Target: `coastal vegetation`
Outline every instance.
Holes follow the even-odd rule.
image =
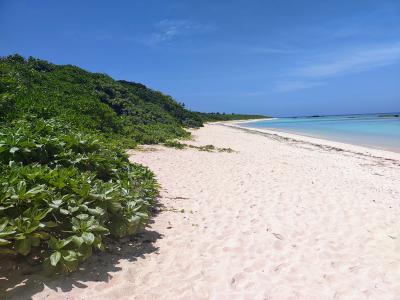
[[[267,116],[259,115],[247,115],[241,114],[213,113],[207,113],[197,112],[197,113],[201,118],[204,122],[228,121],[237,120],[242,120],[259,119],[268,118]]]
[[[72,272],[95,251],[103,250],[109,238],[117,239],[134,233],[147,222],[158,192],[158,186],[152,172],[141,165],[129,163],[125,150],[141,144],[153,144],[160,143],[177,148],[187,147],[174,139],[189,137],[190,133],[184,129],[202,127],[204,122],[238,119],[250,119],[264,117],[242,115],[192,112],[169,96],[148,88],[142,84],[125,81],[117,81],[104,74],[92,73],[71,65],[57,65],[31,57],[26,59],[19,55],[0,58],[0,188],[0,255],[4,257],[11,256],[25,259],[34,264],[42,263],[48,272]],[[211,151],[216,147],[207,144],[198,150]],[[228,152],[232,149],[222,149]]]
[[[214,151],[221,152],[226,152],[230,153],[235,152],[233,149],[229,148],[223,148],[215,147],[214,145],[210,144],[198,146],[179,142],[180,141],[172,140],[168,140],[168,141],[164,143],[164,146],[172,148],[179,149],[191,148],[196,149],[200,151],[211,152],[216,152]]]
[[[32,261],[43,262],[48,271],[74,271],[80,263],[90,256],[93,249],[104,250],[104,237],[109,235],[117,238],[134,233],[148,219],[150,209],[157,194],[157,185],[153,175],[147,168],[129,163],[126,154],[115,144],[105,140],[99,135],[84,133],[53,119],[44,120],[33,117],[14,121],[0,127],[0,168],[2,175],[0,179],[0,254],[17,254],[30,257]]]

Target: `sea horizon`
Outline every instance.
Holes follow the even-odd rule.
[[[316,115],[288,117],[276,117],[269,119],[258,120],[249,122],[241,123],[240,126],[251,128],[261,128],[295,134],[311,137],[325,139],[333,141],[368,147],[376,149],[386,150],[396,152],[400,152],[400,113],[396,112],[388,113],[343,114],[339,115]]]
[[[271,118],[297,118],[316,117],[326,117],[345,116],[352,116],[371,115],[384,115],[399,114],[400,116],[400,111],[395,111],[393,112],[377,112],[357,113],[349,113],[329,114],[325,114],[321,113],[302,115],[282,116],[271,116]]]

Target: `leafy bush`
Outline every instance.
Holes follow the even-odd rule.
[[[0,254],[17,254],[30,257],[43,262],[45,267],[50,270],[67,272],[75,270],[80,262],[89,257],[94,249],[102,250],[104,237],[108,235],[120,237],[133,233],[145,223],[149,215],[149,211],[157,194],[157,185],[153,175],[147,168],[129,163],[126,155],[119,150],[118,145],[103,139],[100,135],[80,132],[54,119],[45,120],[31,117],[0,126],[0,170],[2,174],[0,178]]]

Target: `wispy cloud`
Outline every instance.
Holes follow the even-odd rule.
[[[154,24],[154,28],[153,32],[144,38],[139,40],[145,44],[151,46],[159,44],[165,42],[171,41],[179,37],[185,36],[189,36],[206,33],[214,30],[216,28],[210,25],[205,25],[192,22],[188,20],[165,19],[161,21]]]
[[[394,44],[371,47],[367,47],[343,51],[339,54],[333,53],[328,53],[306,59],[309,63],[295,68],[289,71],[284,74],[285,80],[275,83],[275,92],[291,92],[311,88],[322,85],[331,77],[343,76],[348,74],[364,72],[381,67],[400,63],[400,43],[392,43]]]
[[[387,46],[367,49],[349,51],[339,56],[333,55],[330,57],[325,57],[321,62],[314,62],[308,65],[300,67],[292,71],[292,75],[303,77],[326,77],[366,71],[375,68],[395,64],[400,62],[400,43],[395,43],[397,44]]]

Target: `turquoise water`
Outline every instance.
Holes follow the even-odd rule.
[[[341,142],[400,152],[400,118],[391,116],[395,114],[398,115],[398,112],[393,114],[386,114],[351,115],[331,116],[305,117],[283,118],[250,122],[241,124],[241,126],[248,127],[270,129],[320,138]]]

